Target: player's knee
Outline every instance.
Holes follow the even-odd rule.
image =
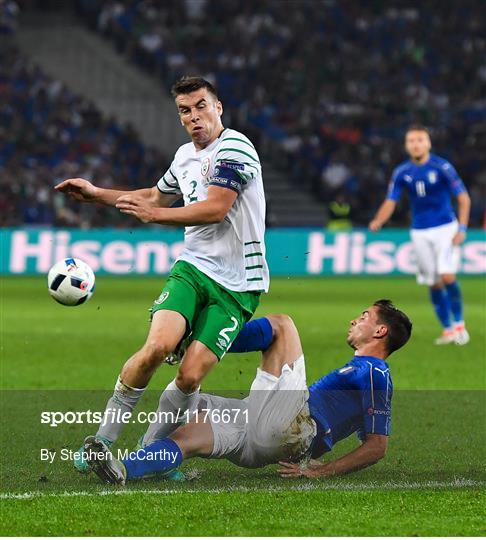
[[[266,316],[270,322],[272,327],[273,337],[274,341],[277,338],[290,333],[297,332],[296,327],[291,317],[285,314],[274,314]]]
[[[176,378],[176,383],[179,389],[186,393],[191,393],[197,390],[204,375],[198,370],[193,368],[185,369],[183,363],[179,369]]]

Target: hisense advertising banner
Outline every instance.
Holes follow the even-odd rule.
[[[5,275],[28,275],[45,274],[55,261],[68,257],[76,257],[86,261],[98,275],[166,275],[183,249],[183,231],[151,228],[134,230],[102,229],[83,230],[73,229],[23,229],[1,229],[0,274]],[[271,229],[266,233],[267,256],[272,276],[365,275],[413,274],[415,270],[415,257],[407,230],[387,230],[377,233],[361,230],[334,233],[325,230],[291,229]],[[486,236],[483,230],[470,230],[465,243],[461,248],[460,274],[475,275],[486,273]]]

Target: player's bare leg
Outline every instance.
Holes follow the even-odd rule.
[[[470,337],[465,325],[463,314],[463,303],[461,290],[457,281],[455,274],[443,274],[441,277],[444,287],[449,299],[450,308],[454,321],[453,320],[454,342],[458,345],[465,345],[470,341]]]
[[[290,317],[286,315],[268,315],[266,317],[271,324],[273,332],[273,338],[272,343],[268,349],[262,354],[261,369],[277,377],[281,376],[282,368],[287,363],[291,368],[295,361],[303,355],[302,347],[298,331],[294,323]]]
[[[122,369],[120,377],[121,382],[125,385],[134,388],[140,388],[146,386],[154,373],[163,361],[165,357],[174,350],[184,335],[186,328],[186,319],[179,313],[174,311],[164,310],[160,310],[154,313],[150,330],[145,343],[143,347],[132,356],[125,364]]]
[[[198,403],[200,383],[217,362],[217,357],[208,347],[195,339],[189,346],[184,356],[176,377],[167,387],[161,395],[157,412],[157,421],[150,424],[143,438],[142,446],[145,446],[157,440],[163,439],[173,432],[175,428],[188,418],[188,411],[194,410]]]

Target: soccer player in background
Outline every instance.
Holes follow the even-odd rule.
[[[252,384],[249,396],[242,400],[204,394],[199,395],[200,415],[164,438],[156,441],[123,460],[116,459],[103,442],[91,436],[86,439],[84,449],[89,466],[104,482],[124,484],[128,480],[165,473],[191,457],[225,458],[242,467],[256,468],[279,462],[281,466],[279,473],[284,477],[322,477],[345,474],[374,464],[385,456],[390,432],[393,387],[387,357],[409,341],[412,327],[410,320],[388,300],[379,300],[351,321],[346,342],[356,351],[351,361],[321,378],[308,388],[303,351],[297,329],[291,319],[284,315],[270,315],[247,323],[234,343],[234,350],[263,350],[261,365]],[[362,444],[338,459],[324,462],[315,459],[332,450],[334,444],[356,432]],[[240,411],[230,422],[224,421],[224,411]],[[269,326],[273,332],[266,333]]]
[[[179,148],[170,167],[154,187],[128,192],[99,188],[82,178],[68,179],[55,187],[82,202],[95,202],[113,206],[145,223],[186,227],[184,249],[171,271],[163,291],[153,305],[151,325],[146,341],[142,348],[127,360],[116,383],[113,395],[107,403],[105,418],[96,435],[109,446],[118,439],[123,423],[118,420],[122,414],[133,410],[158,367],[187,335],[191,333],[191,341],[176,377],[160,396],[159,411],[191,410],[198,401],[200,383],[213,366],[223,357],[240,331],[253,314],[259,303],[261,293],[268,290],[269,274],[265,256],[265,201],[260,160],[252,142],[242,133],[223,127],[221,117],[224,109],[212,84],[201,77],[184,77],[174,84],[172,90],[181,123],[191,138],[190,142]],[[161,438],[173,430],[175,426],[158,424],[149,427],[142,444]],[[88,472],[86,461],[80,460],[74,464],[79,471]],[[183,208],[169,208],[181,196],[184,200]]]
[[[456,276],[460,259],[460,246],[465,240],[468,225],[470,209],[470,198],[464,185],[453,166],[446,160],[431,153],[431,141],[428,129],[420,125],[412,125],[407,130],[405,136],[405,147],[410,159],[400,164],[393,172],[387,196],[369,226],[370,230],[378,231],[392,216],[403,189],[407,190],[412,211],[411,237],[417,261],[417,283],[428,285],[430,290],[430,298],[437,316],[443,328],[442,335],[434,341],[439,345],[454,343],[461,346],[467,344],[470,339],[464,323],[462,294]],[[455,215],[451,202],[452,195],[458,199],[458,220]]]

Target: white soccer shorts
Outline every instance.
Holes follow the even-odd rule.
[[[459,246],[452,246],[452,240],[458,229],[458,222],[454,221],[445,225],[424,229],[411,229],[411,237],[416,257],[417,265],[417,283],[431,286],[440,282],[440,276],[443,274],[456,274],[459,268],[460,252]]]
[[[307,402],[309,394],[306,382],[305,363],[302,355],[291,367],[287,365],[283,366],[281,375],[277,377],[258,368],[248,397],[242,400],[202,394],[198,408],[206,408],[217,411],[217,415],[208,414],[214,437],[214,445],[211,458],[225,458],[242,467],[253,468],[261,467],[285,459],[298,459],[304,455],[316,434],[316,425],[310,416]],[[223,422],[221,410],[240,409],[240,414],[230,422]]]

